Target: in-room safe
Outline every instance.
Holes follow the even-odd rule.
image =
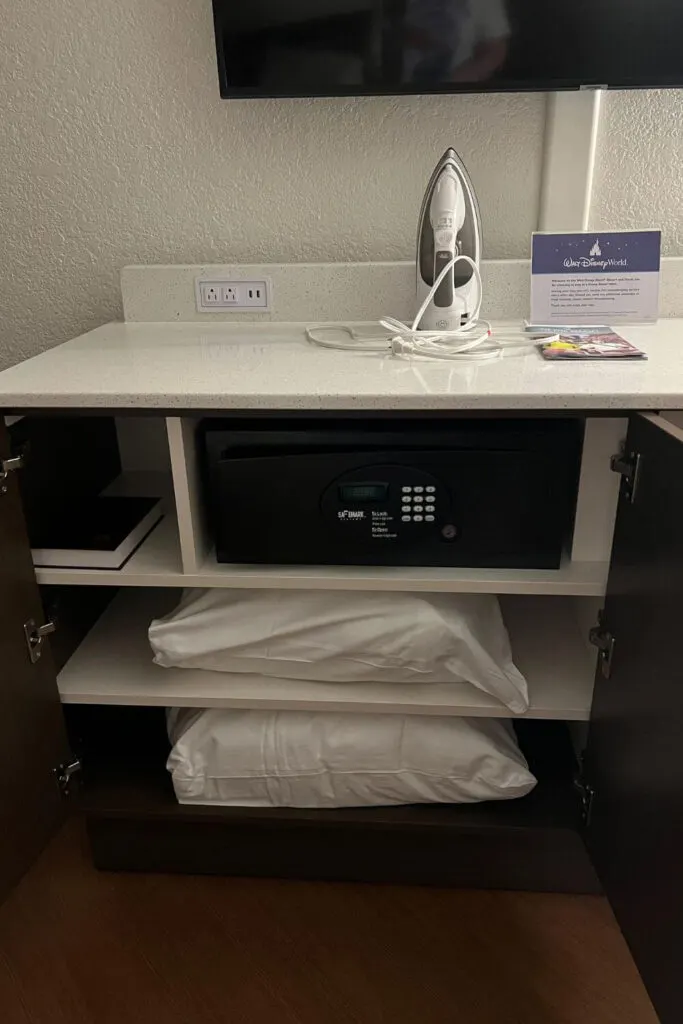
[[[495,568],[559,568],[565,543],[571,538],[584,424],[578,419],[491,419],[440,421],[402,419],[349,421],[330,418],[316,421],[277,420],[259,421],[209,420],[201,426],[206,459],[206,489],[219,562],[238,563],[387,565],[402,566],[475,566]]]

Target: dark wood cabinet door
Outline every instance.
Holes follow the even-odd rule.
[[[30,619],[41,625],[44,620],[19,498],[16,472],[10,472],[0,483],[0,835],[0,899],[27,869],[61,820],[64,802],[52,770],[68,757],[68,749],[49,641],[43,642],[43,653],[35,664],[31,663],[24,634],[24,623]],[[3,418],[0,414],[0,460],[8,457],[8,440]]]
[[[683,432],[659,417],[636,415],[630,419],[626,455],[640,455],[636,479],[622,481],[603,625],[615,639],[609,679],[598,669],[585,764],[586,779],[594,791],[587,831],[589,850],[602,883],[663,1024],[679,1024],[683,1019]]]

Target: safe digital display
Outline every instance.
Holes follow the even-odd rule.
[[[356,484],[350,484],[340,485],[339,490],[339,496],[341,501],[352,503],[367,503],[382,502],[386,500],[388,493],[388,485],[384,483],[358,483]]]

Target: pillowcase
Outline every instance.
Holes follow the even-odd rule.
[[[519,748],[511,723],[494,719],[336,713],[171,709],[168,714],[169,735],[174,745],[167,763],[179,803],[237,806],[323,808],[428,803],[466,803],[517,798],[526,795],[536,783]]]
[[[529,709],[526,681],[513,662],[507,633],[496,596],[317,591],[235,590],[187,590],[175,611],[151,624],[148,636],[159,666],[189,668],[326,682],[360,682],[423,683],[468,682],[496,698],[516,714]]]

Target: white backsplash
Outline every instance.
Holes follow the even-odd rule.
[[[370,262],[356,263],[142,266],[128,266],[122,272],[121,281],[125,320],[129,322],[191,321],[214,322],[265,322],[362,321],[389,315],[408,320],[415,312],[415,264],[411,262]],[[231,279],[267,277],[273,282],[270,313],[197,312],[195,302],[195,280],[197,276]],[[496,319],[525,317],[529,307],[529,263],[525,260],[484,261],[482,268],[485,294],[484,315]]]
[[[121,273],[121,283],[125,321],[130,322],[263,322],[366,321],[389,315],[408,321],[415,313],[415,264],[400,262],[223,265],[219,264],[128,266]],[[273,284],[272,307],[269,313],[244,313],[222,312],[198,314],[195,303],[195,280],[197,276],[232,278],[269,277]],[[482,262],[482,272],[485,295],[483,315],[490,319],[520,320],[529,315],[530,264],[528,260],[494,260]],[[683,257],[663,259],[660,306],[662,317],[683,316]]]

